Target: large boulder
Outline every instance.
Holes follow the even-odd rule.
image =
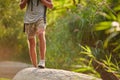
[[[13,79],[14,80],[100,80],[102,79],[98,79],[94,77],[79,73],[72,72],[63,70],[53,69],[49,69],[45,68],[47,69],[41,69],[32,67],[30,68],[26,68],[17,73]]]

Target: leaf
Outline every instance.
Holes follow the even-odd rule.
[[[95,25],[94,30],[96,31],[109,29],[111,27],[111,23],[113,22],[109,21],[104,21],[106,22],[102,22],[100,23]]]
[[[117,6],[112,10],[116,11],[120,11],[120,5]]]
[[[108,19],[111,19],[111,16],[108,14],[104,12],[99,12],[99,14]]]
[[[117,52],[115,51],[120,50],[120,45],[117,46],[117,48],[116,46],[114,50],[113,48],[113,52]]]
[[[77,72],[85,72],[92,71],[92,68],[88,66],[84,66],[82,67],[73,71]]]
[[[109,12],[109,16],[110,15],[112,20],[115,21],[117,20],[117,17],[111,12]]]
[[[115,33],[110,34],[110,36],[107,36],[109,37],[105,40],[104,44],[104,48],[107,48],[108,44],[112,38],[113,38],[120,33],[116,32],[113,32]]]

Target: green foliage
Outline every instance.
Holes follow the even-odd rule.
[[[100,9],[100,11],[102,11],[101,7],[98,7],[97,4],[98,4],[97,2],[95,3],[91,1],[89,2],[92,4],[85,3],[89,5],[82,5],[72,9],[68,10],[67,11],[64,15],[60,16],[60,19],[59,19],[55,22],[53,27],[48,27],[47,30],[47,60],[48,64],[46,65],[56,68],[60,68],[73,70],[79,72],[88,73],[92,73],[96,74],[95,70],[91,67],[91,60],[89,60],[88,56],[84,56],[83,54],[79,54],[81,49],[80,44],[85,44],[93,46],[97,40],[96,37],[96,32],[95,34],[92,28],[95,24],[97,22],[102,21],[101,16],[96,14],[98,9]],[[84,51],[83,53],[85,54]],[[87,65],[89,64],[90,66]],[[88,50],[87,48],[86,50]],[[89,56],[91,56],[90,54]],[[61,65],[62,63],[62,67]],[[104,6],[103,7],[104,9]],[[99,18],[101,19],[98,19]]]
[[[9,80],[11,79],[4,78],[0,78],[0,80]]]
[[[5,54],[3,55],[7,55],[11,54],[12,55],[6,59],[9,60],[17,60],[20,58],[20,54],[22,58],[26,58],[28,57],[28,54],[27,57],[25,55],[26,55],[25,53],[28,53],[27,49],[25,48],[27,48],[26,39],[24,35],[23,34],[23,13],[24,12],[20,11],[19,6],[19,2],[18,0],[14,0],[10,1],[11,0],[7,0],[4,2],[5,1],[0,1],[0,26],[1,30],[0,28],[0,38],[1,50],[2,50],[4,50],[4,53],[2,53],[2,51],[1,52],[0,50],[1,54],[0,52],[0,55]],[[21,59],[26,62],[28,60],[25,60]],[[13,58],[9,59],[11,58],[10,57],[15,57]],[[22,55],[24,52],[24,57],[23,55]],[[19,53],[19,57],[18,55]]]
[[[63,68],[70,67],[70,66],[74,61],[73,59],[76,54],[73,53],[76,53],[77,49],[76,51],[76,45],[75,47],[72,41],[72,37],[69,30],[69,26],[66,26],[69,24],[65,21],[69,20],[68,17],[67,18],[63,18],[57,21],[56,22],[51,30],[50,31],[48,26],[48,28],[49,32],[48,30],[46,34],[47,38],[47,55],[46,53],[48,61],[46,62],[51,63],[47,65],[51,65],[51,67],[59,68]],[[60,65],[61,63],[62,65],[62,66]]]
[[[63,68],[68,67],[70,67],[75,61],[71,59],[78,55],[77,53],[79,52],[79,48],[78,46],[82,41],[82,39],[84,43],[88,41],[84,41],[85,40],[90,40],[91,38],[91,33],[92,35],[91,28],[88,29],[89,25],[93,22],[89,22],[88,18],[89,19],[93,20],[92,19],[93,17],[86,16],[89,15],[93,16],[91,15],[93,14],[88,11],[89,12],[85,12],[87,8],[86,7],[83,9],[79,7],[77,8],[72,8],[74,9],[67,10],[67,12],[62,15],[62,17],[55,22],[54,21],[54,26],[49,28],[48,26],[47,31],[47,37],[48,41],[47,39],[48,44],[46,45],[48,45],[47,52],[48,58],[49,56],[48,60],[48,62],[50,57],[50,60],[51,64],[53,64],[53,68],[56,64],[56,68],[59,67],[57,68],[62,67],[58,64],[63,64]],[[79,10],[79,9],[83,11],[82,12],[80,11]],[[51,59],[54,58],[53,61]],[[91,10],[92,11],[92,8],[90,8]],[[94,10],[93,13],[95,13]],[[92,26],[93,25],[89,26],[92,27]],[[84,38],[83,36],[84,33]],[[58,62],[56,61],[59,60]],[[87,23],[88,22],[90,23]],[[51,55],[53,56],[50,56]],[[55,60],[56,59],[58,60]]]
[[[83,50],[83,51],[80,52],[80,54],[90,57],[88,59],[89,61],[85,64],[87,65],[88,64],[90,65],[86,66],[92,68],[90,70],[92,73],[97,74],[97,76],[99,76],[97,72],[95,71],[94,70],[92,67],[93,67],[91,63],[92,63],[92,60],[96,60],[100,62],[106,66],[108,68],[104,70],[106,70],[106,71],[114,73],[118,76],[120,77],[119,73],[120,73],[119,69],[120,70],[119,66],[119,62],[115,61],[117,62],[113,62],[112,58],[113,60],[112,54],[108,55],[107,54],[105,50],[106,49],[96,48],[94,51],[94,48],[89,48],[91,47],[85,46],[86,47],[81,46]],[[98,55],[97,56],[93,54],[100,54],[99,52],[101,52],[99,51],[103,52],[101,55],[105,54],[103,55],[106,57],[99,57],[101,58],[97,57],[100,55]],[[80,68],[74,71],[83,71],[84,69],[83,67],[82,69]],[[98,53],[96,53],[97,51]],[[85,59],[84,61],[86,61]],[[103,51],[104,49],[104,52]]]
[[[108,52],[104,57],[107,59],[102,59],[104,64],[109,68],[108,72],[112,72],[116,73],[120,78],[119,72],[120,74],[120,64],[119,62],[120,56],[119,52],[120,53],[119,49],[120,49],[119,43],[120,37],[119,38],[120,34],[120,17],[119,19],[120,13],[119,14],[120,8],[120,6],[116,4],[114,5],[112,5],[112,9],[109,5],[108,7],[109,11],[107,9],[104,13],[103,11],[102,14],[106,19],[106,21],[103,21],[97,24],[96,23],[95,30],[103,32],[104,30],[104,35],[107,35],[105,39],[104,37],[104,45],[103,49],[106,50],[104,49],[108,50]]]
[[[113,71],[114,72],[119,73],[119,68],[120,64],[119,62],[120,54],[118,54],[120,51],[120,46],[119,27],[116,26],[120,25],[120,7],[118,4],[120,1],[116,0],[116,2],[113,0],[53,0],[54,4],[54,9],[50,10],[48,10],[47,15],[47,26],[46,32],[47,46],[46,61],[47,67],[56,68],[60,68],[64,69],[71,70],[78,72],[93,74],[99,76],[93,68],[91,64],[92,60],[92,59],[96,59],[102,62],[107,66],[109,67],[109,71]],[[23,24],[24,10],[20,12],[19,5],[18,6],[19,2],[18,0],[6,0],[6,2],[3,1],[5,0],[1,0],[0,3],[0,48],[3,49],[8,48],[11,53],[12,59],[9,60],[13,60],[21,61],[25,62],[30,63],[29,54],[28,55],[27,39],[23,32],[22,33],[23,28]],[[0,55],[8,55],[10,54],[0,52]],[[88,45],[84,47],[83,46],[83,45]]]
[[[95,59],[95,55],[94,57],[91,50],[88,46],[83,47],[85,46],[80,46],[81,48],[81,50],[79,54],[81,55],[81,56],[78,61],[80,62],[79,65],[75,65],[75,70],[73,71],[78,72],[80,72],[89,74],[93,73],[91,74],[96,74],[97,78],[99,76],[97,72],[96,72],[92,66],[92,60]]]
[[[104,32],[109,35],[105,41],[104,44],[105,49],[107,46],[108,48],[108,43],[112,40],[114,40],[111,42],[115,43],[113,41],[115,41],[116,39],[114,38],[116,38],[120,39],[116,36],[119,36],[120,30],[120,21],[119,23],[120,20],[119,15],[120,17],[119,10],[119,6],[118,6],[114,8],[115,9],[110,12],[110,10],[108,14],[107,13],[103,13],[107,15],[107,16],[102,15],[108,19],[107,21],[98,23],[95,27],[95,30],[99,30],[98,31],[102,30],[106,31]],[[114,12],[113,13],[113,11],[114,11]],[[118,13],[117,14],[117,12],[118,12]],[[109,17],[108,18],[108,16],[109,16]],[[119,43],[119,42],[118,41],[118,43]],[[118,46],[119,46],[119,45],[118,44]],[[118,48],[118,47],[117,46],[117,48]]]

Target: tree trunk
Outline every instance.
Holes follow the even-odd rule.
[[[108,68],[103,64],[96,60],[93,60],[92,65],[93,65],[95,70],[100,74],[102,79],[105,80],[119,80],[119,79],[115,74],[111,72],[107,72]]]

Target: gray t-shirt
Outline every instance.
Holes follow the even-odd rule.
[[[24,23],[33,23],[37,21],[41,18],[44,18],[45,11],[45,7],[40,1],[38,5],[37,4],[37,0],[32,0],[33,2],[33,6],[31,11],[31,3],[29,3],[29,5],[27,7],[24,19]]]

